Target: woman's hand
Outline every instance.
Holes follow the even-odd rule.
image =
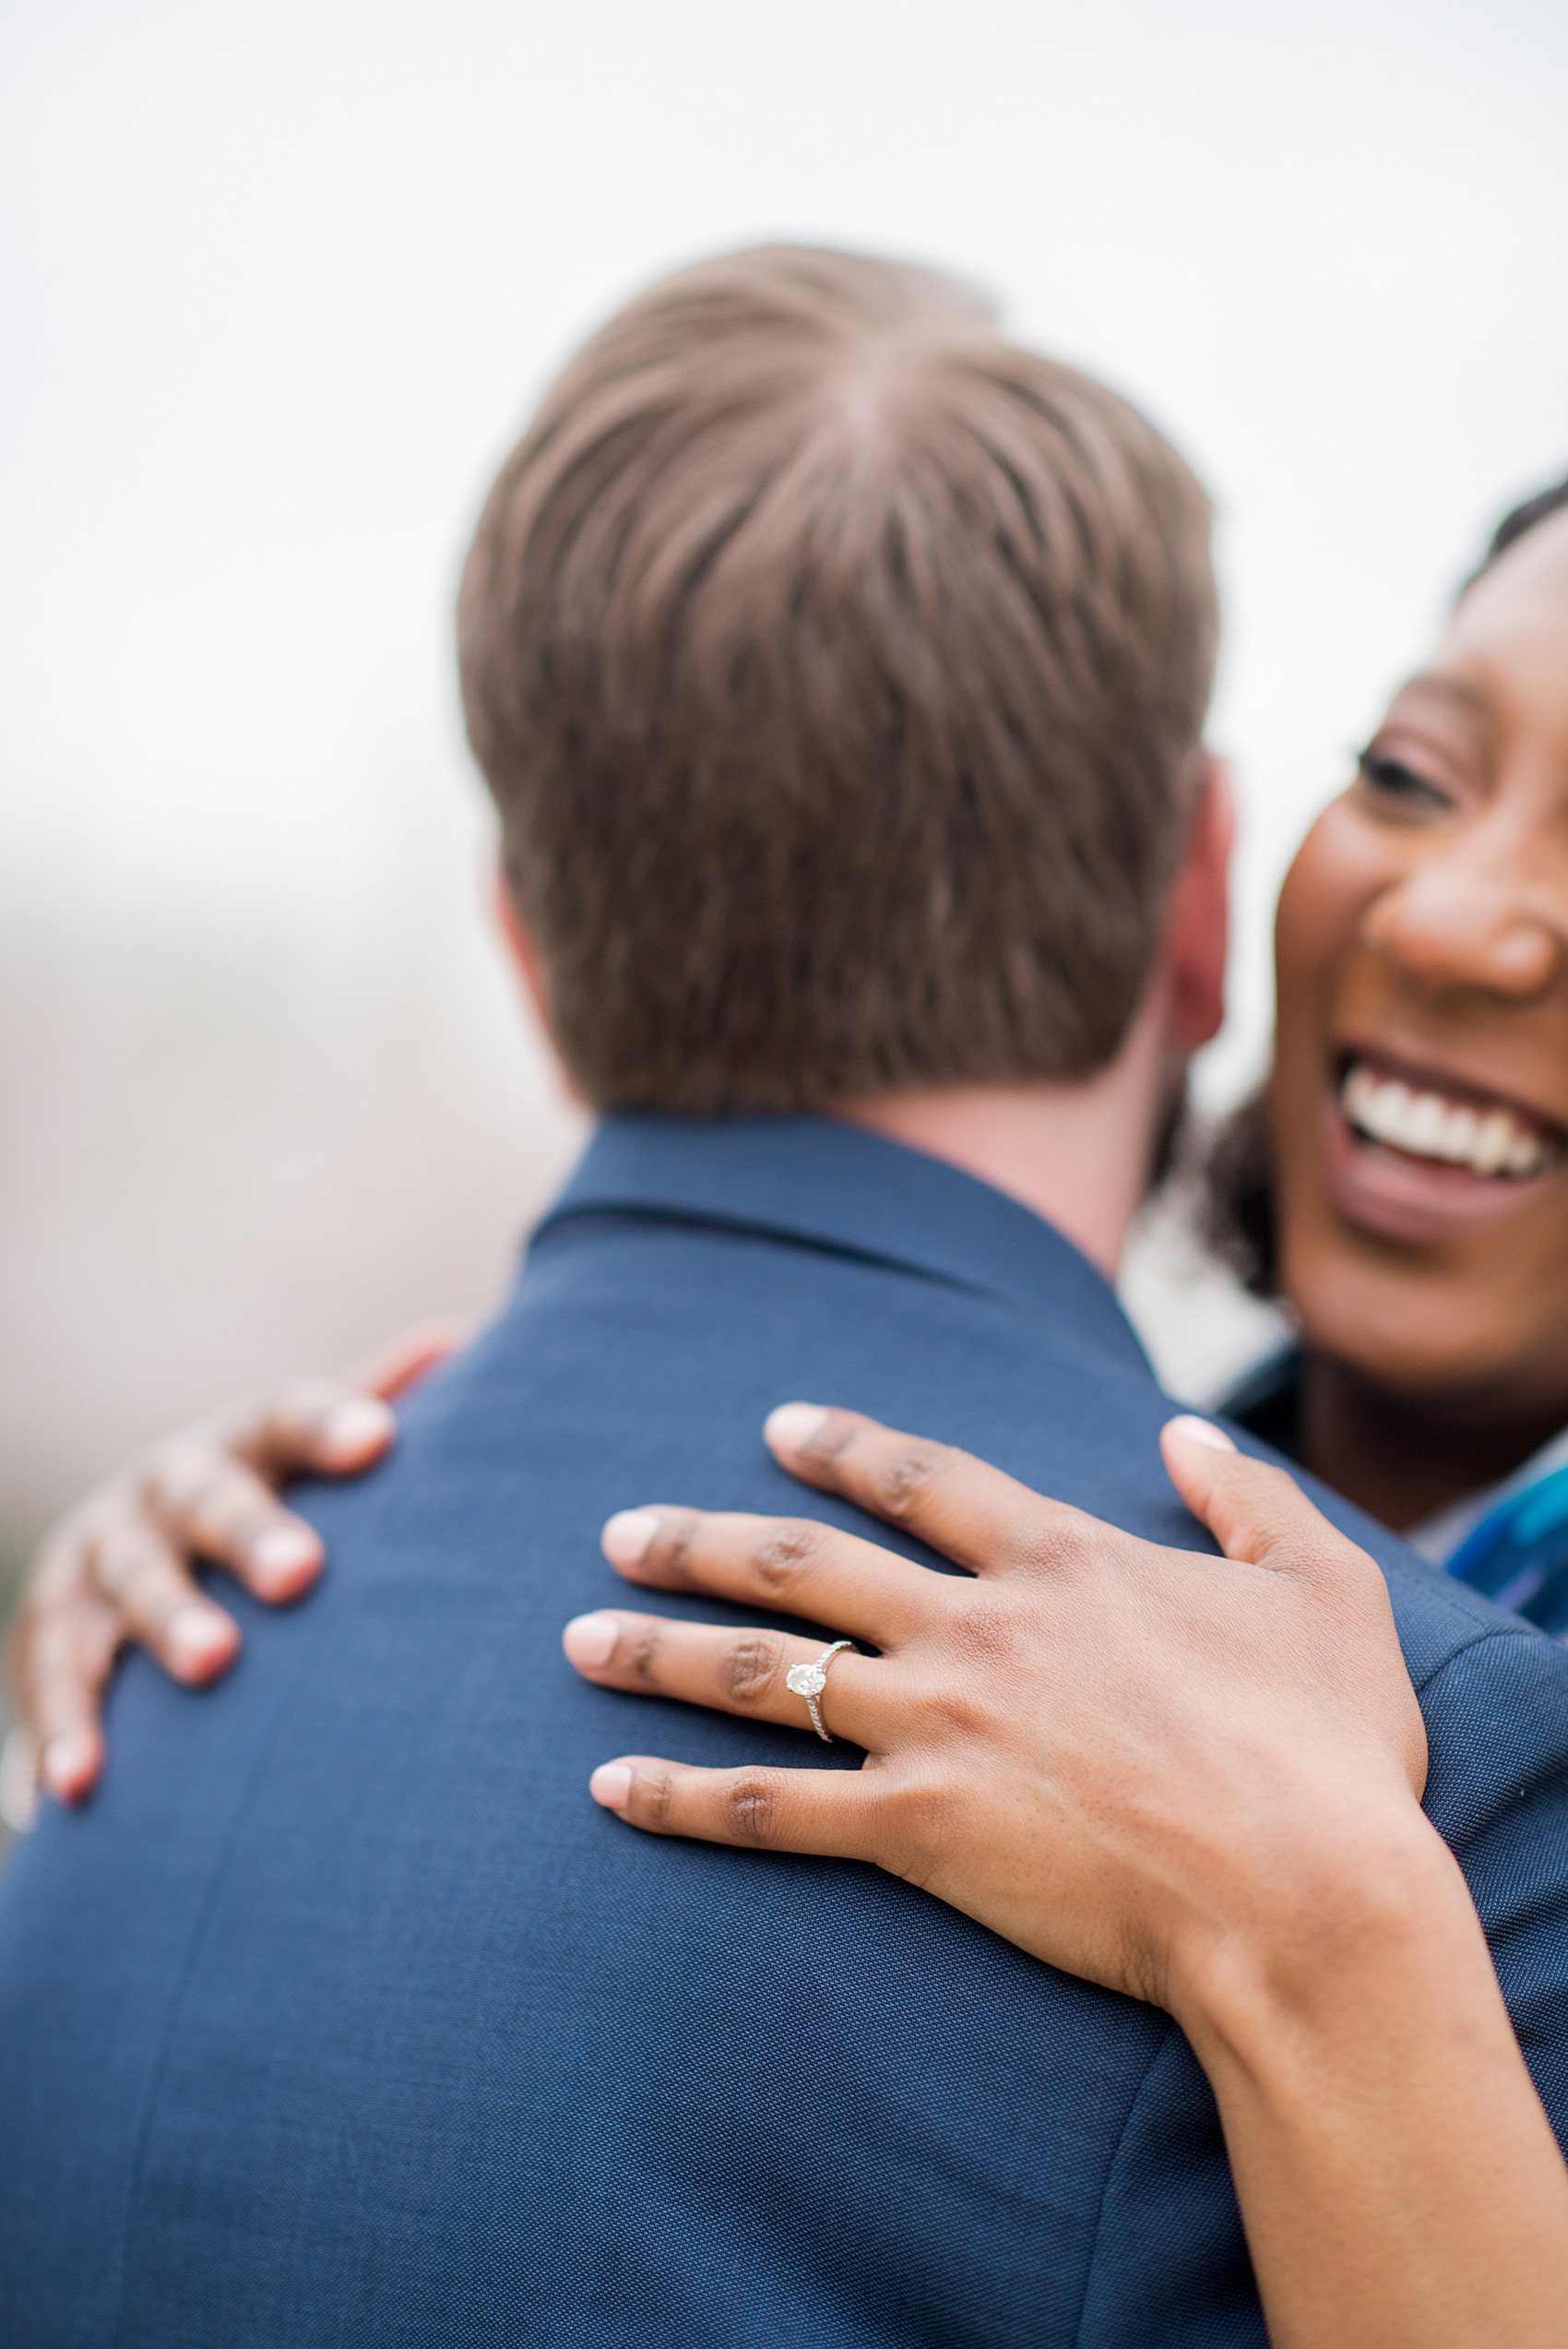
[[[822,1524],[648,1507],[610,1520],[605,1553],[628,1580],[784,1611],[876,1646],[834,1658],[818,1700],[830,1729],[866,1748],[861,1770],[703,1770],[635,1755],[600,1766],[591,1783],[599,1801],[648,1831],[870,1861],[932,1891],[1043,1960],[1168,2009],[1180,2021],[1214,2091],[1275,2349],[1555,2349],[1568,2306],[1568,2174],[1518,2048],[1464,1875],[1420,1808],[1427,1747],[1381,1573],[1280,1472],[1244,1458],[1205,1422],[1173,1420],[1161,1439],[1173,1482],[1226,1552],[1220,1558],[1145,1543],[1044,1498],[970,1458],[843,1413],[791,1404],[772,1414],[768,1441],[792,1473],[921,1537],[976,1578],[947,1577]],[[786,1674],[819,1656],[825,1639],[721,1628],[608,1609],[568,1626],[565,1651],[589,1679],[810,1729]]]
[[[1310,1937],[1353,1851],[1369,1879],[1436,1840],[1419,1811],[1427,1747],[1382,1575],[1372,1559],[1329,1525],[1286,1473],[1245,1458],[1203,1421],[1174,1420],[1164,1434],[1166,1463],[1184,1499],[1223,1544],[1225,1557],[1155,1546],[1038,1495],[975,1459],[841,1412],[792,1404],[772,1414],[767,1437],[782,1463],[813,1485],[853,1500],[968,1568],[971,1580],[932,1571],[849,1534],[811,1523],[647,1507],[610,1520],[605,1553],[628,1580],[657,1589],[698,1590],[829,1627],[881,1651],[835,1657],[820,1701],[828,1728],[867,1751],[862,1771],[701,1770],[637,1755],[606,1764],[593,1779],[595,1797],[634,1824],[655,1831],[865,1859],[925,1888],[1044,1960],[1180,2012],[1203,1975],[1266,1913],[1276,1938],[1287,1914]],[[823,1639],[698,1626],[608,1610],[569,1626],[565,1652],[588,1677],[803,1728],[812,1724],[785,1675],[820,1653]]]
[[[24,1809],[27,1790],[15,1783],[35,1775],[62,1801],[78,1804],[97,1783],[105,1758],[100,1707],[114,1658],[125,1644],[142,1644],[175,1679],[195,1687],[216,1679],[232,1663],[241,1643],[239,1626],[196,1581],[198,1562],[223,1567],[261,1602],[286,1605],[315,1583],[326,1561],[319,1535],[277,1498],[280,1485],[303,1475],[356,1475],[386,1453],[397,1431],[389,1400],[448,1354],[459,1340],[452,1327],[412,1330],[358,1372],[344,1378],[304,1378],[223,1411],[167,1441],[91,1495],[47,1534],[23,1587],[7,1657],[20,1723],[7,1746],[10,1808]]]

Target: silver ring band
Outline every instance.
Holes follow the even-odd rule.
[[[840,1639],[826,1648],[813,1663],[791,1667],[786,1677],[787,1688],[805,1699],[815,1733],[823,1742],[834,1742],[822,1719],[819,1699],[826,1680],[826,1668],[833,1657],[842,1651],[852,1648],[853,1642]]]

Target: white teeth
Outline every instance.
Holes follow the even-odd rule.
[[[1515,1137],[1515,1122],[1506,1112],[1499,1110],[1488,1114],[1481,1121],[1477,1136],[1472,1164],[1482,1174],[1495,1174],[1503,1167]]]
[[[1378,1089],[1377,1080],[1364,1065],[1358,1063],[1352,1065],[1346,1077],[1342,1091],[1342,1105],[1346,1115],[1352,1122],[1358,1122]]]
[[[1535,1174],[1543,1163],[1545,1154],[1538,1140],[1529,1134],[1521,1134],[1510,1149],[1504,1166],[1507,1174],[1515,1177],[1522,1177]]]
[[[1431,1093],[1420,1093],[1412,1097],[1403,1113],[1405,1131],[1408,1137],[1405,1147],[1416,1153],[1446,1159],[1449,1155],[1446,1146],[1447,1105],[1442,1097]]]
[[[1340,1096],[1347,1119],[1362,1134],[1413,1155],[1468,1167],[1483,1174],[1505,1174],[1515,1180],[1535,1174],[1548,1163],[1549,1150],[1539,1134],[1505,1108],[1484,1113],[1430,1091],[1415,1091],[1397,1079],[1381,1079],[1366,1064],[1355,1063],[1347,1073]]]
[[[1475,1112],[1467,1106],[1449,1109],[1443,1126],[1443,1154],[1450,1162],[1461,1164],[1473,1163],[1476,1133],[1479,1122]]]

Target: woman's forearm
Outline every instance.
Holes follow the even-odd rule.
[[[1347,1860],[1341,1850],[1312,1882],[1291,1887],[1257,1936],[1233,1936],[1208,1955],[1182,2002],[1181,2019],[1216,2092],[1261,2293],[1275,2349],[1560,2349],[1568,2337],[1568,2172],[1520,2054],[1474,1908],[1457,1864],[1417,1813]]]

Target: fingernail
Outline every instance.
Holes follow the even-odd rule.
[[[225,1617],[202,1606],[194,1604],[182,1607],[168,1621],[165,1631],[165,1643],[171,1663],[178,1671],[196,1673],[208,1670],[229,1654],[232,1644],[232,1631]]]
[[[1219,1451],[1235,1452],[1236,1447],[1231,1438],[1220,1428],[1195,1414],[1182,1414],[1167,1423],[1166,1432],[1179,1434],[1192,1441]]]
[[[590,1778],[589,1790],[593,1799],[602,1806],[617,1811],[623,1810],[629,1800],[633,1781],[632,1769],[624,1763],[613,1762],[598,1767]]]
[[[617,1567],[633,1567],[643,1558],[659,1530],[659,1520],[656,1515],[647,1510],[625,1510],[612,1516],[603,1528],[601,1544],[605,1558]]]
[[[619,1623],[611,1615],[593,1612],[573,1619],[566,1625],[563,1636],[564,1652],[573,1664],[585,1668],[598,1668],[608,1663],[613,1653],[620,1633]]]
[[[42,1776],[51,1793],[59,1800],[69,1801],[79,1795],[89,1778],[96,1759],[96,1741],[89,1731],[77,1730],[58,1733],[45,1747],[42,1760]]]
[[[388,1404],[374,1397],[354,1397],[336,1405],[324,1420],[318,1438],[317,1453],[350,1462],[385,1445],[396,1429],[396,1415]]]
[[[826,1408],[802,1402],[790,1402],[776,1408],[765,1422],[765,1437],[773,1449],[788,1453],[803,1450],[823,1427],[828,1415]]]
[[[267,1596],[289,1595],[300,1589],[320,1565],[322,1554],[319,1540],[309,1529],[300,1524],[278,1522],[267,1527],[250,1542],[248,1555],[252,1573]]]

